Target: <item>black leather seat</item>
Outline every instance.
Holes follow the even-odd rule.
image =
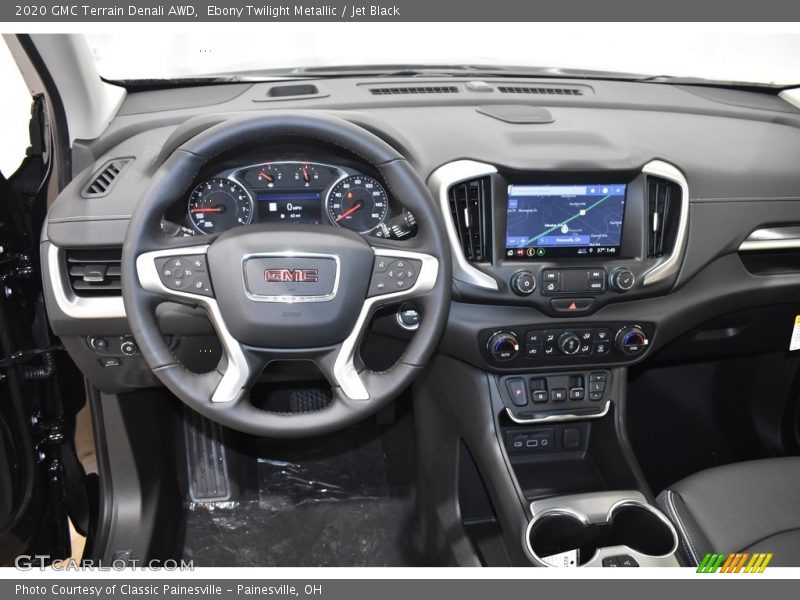
[[[657,499],[659,504],[672,519],[681,537],[681,552],[689,563],[697,565],[708,552],[761,552],[774,554],[769,566],[800,566],[800,457],[785,457],[737,463],[703,471],[680,481],[662,492]]]

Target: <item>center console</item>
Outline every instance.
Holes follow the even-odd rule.
[[[429,181],[439,200],[453,249],[454,303],[440,351],[414,390],[421,448],[426,450],[422,467],[439,521],[447,521],[453,536],[450,547],[464,546],[463,562],[477,559],[486,565],[589,566],[608,567],[677,566],[678,537],[670,521],[658,510],[628,442],[625,423],[627,367],[645,359],[658,344],[658,322],[651,311],[645,319],[636,315],[645,300],[673,292],[686,244],[689,193],[686,180],[675,166],[656,160],[638,168],[585,171],[522,171],[463,160],[438,168]],[[441,474],[456,472],[458,477],[449,483]]]

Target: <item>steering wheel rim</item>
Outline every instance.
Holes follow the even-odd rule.
[[[349,425],[377,412],[406,388],[433,353],[448,316],[450,288],[450,254],[442,218],[421,178],[398,152],[377,136],[350,122],[324,114],[287,112],[234,118],[211,127],[184,143],[156,168],[129,222],[123,247],[122,264],[123,299],[133,335],[144,358],[156,377],[175,395],[194,410],[230,428],[265,437],[303,437],[326,433]],[[340,228],[288,226],[306,242],[286,242],[287,226],[254,225],[228,232],[201,245],[195,238],[168,238],[161,233],[160,220],[167,207],[191,185],[202,168],[217,156],[243,146],[288,136],[336,146],[371,164],[380,174],[393,197],[417,216],[418,230],[416,237],[401,243],[363,238]],[[262,242],[267,249],[286,246],[283,256],[336,256],[336,276],[343,279],[340,290],[322,312],[339,310],[342,315],[353,300],[344,287],[352,279],[356,288],[364,290],[363,269],[368,257],[372,262],[365,293],[351,330],[342,340],[310,347],[254,345],[246,327],[258,322],[240,324],[234,308],[247,307],[248,311],[272,310],[266,303],[244,304],[234,297],[235,279],[225,280],[232,264],[221,258],[246,248],[249,253],[241,258],[243,270],[248,259],[280,253],[252,253]],[[331,384],[333,399],[326,409],[298,414],[265,412],[250,403],[250,388],[266,365],[276,360],[313,360]],[[173,355],[158,327],[155,309],[159,303],[172,301],[198,306],[206,310],[223,346],[224,356],[216,370],[201,374],[192,373]],[[424,318],[399,361],[392,368],[379,373],[357,367],[358,346],[372,315],[379,307],[413,298],[422,308]],[[211,294],[168,288],[160,276],[162,261],[177,257],[205,259]],[[379,263],[398,260],[411,265],[415,276],[408,290],[377,292],[373,287]],[[323,246],[347,249],[339,253],[296,252],[298,244],[304,249]],[[248,295],[247,274],[243,275],[242,293]],[[216,290],[215,276],[226,283]]]

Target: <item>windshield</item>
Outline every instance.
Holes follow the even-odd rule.
[[[627,24],[469,23],[343,23],[336,28],[324,23],[261,23],[241,25],[235,34],[227,34],[217,26],[198,25],[191,34],[153,27],[143,36],[141,31],[86,35],[101,76],[109,80],[167,80],[226,75],[267,79],[293,70],[324,67],[377,68],[375,74],[408,65],[432,67],[469,65],[472,73],[491,68],[550,69],[536,75],[560,74],[552,69],[608,72],[627,77],[665,76],[784,86],[800,84],[800,27],[792,24],[753,31],[754,25],[726,27],[702,24],[636,23]],[[438,71],[447,75],[447,67]]]

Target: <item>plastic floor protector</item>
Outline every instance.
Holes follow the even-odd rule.
[[[253,451],[242,458],[251,474],[250,481],[240,481],[241,492],[226,502],[188,503],[184,557],[201,566],[424,566],[414,489],[415,463],[411,415],[405,415],[389,427],[379,427],[372,420],[322,438],[286,441],[265,440],[255,443]]]

